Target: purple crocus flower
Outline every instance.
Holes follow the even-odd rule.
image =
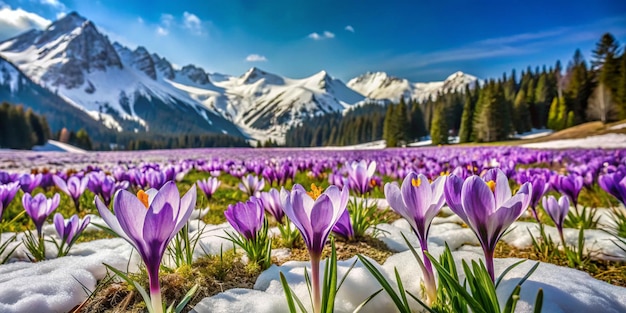
[[[368,162],[364,160],[359,161],[361,162],[352,162],[350,165],[346,164],[346,167],[348,175],[348,184],[351,190],[352,190],[359,195],[363,195],[369,192],[372,188],[371,182],[376,170],[376,163],[377,162],[373,161],[368,164]]]
[[[20,188],[21,188],[23,192],[27,193],[31,193],[36,187],[38,187],[41,182],[42,178],[42,174],[23,174],[19,179]]]
[[[8,208],[9,205],[14,198],[16,193],[19,189],[19,182],[12,182],[5,184],[0,184],[0,221],[2,221],[3,213],[4,213],[4,209]]]
[[[263,178],[259,178],[254,175],[250,174],[242,178],[242,182],[239,185],[239,189],[246,193],[250,196],[258,196],[258,192],[264,188],[265,184],[265,182]]]
[[[46,198],[45,194],[40,193],[33,197],[29,193],[25,193],[22,198],[22,204],[27,214],[31,217],[36,227],[39,237],[43,236],[42,229],[44,223],[46,219],[58,206],[60,202],[60,197],[57,192],[51,199]]]
[[[66,222],[62,214],[56,213],[53,219],[54,221],[55,228],[59,236],[64,242],[68,244],[72,243],[77,236],[87,227],[90,221],[90,217],[88,216],[83,219],[81,224],[78,215],[74,215]]]
[[[407,220],[418,238],[423,254],[424,266],[423,271],[425,285],[428,296],[428,300],[431,304],[436,298],[436,288],[434,275],[431,263],[425,254],[428,249],[427,240],[430,226],[433,219],[439,212],[444,203],[444,189],[446,176],[440,176],[431,184],[423,174],[418,174],[414,172],[410,172],[405,178],[400,188],[395,184],[391,183],[385,184],[385,196],[391,208]]]
[[[331,231],[345,210],[348,202],[349,192],[345,187],[341,190],[335,186],[328,187],[318,198],[314,200],[306,193],[301,185],[296,184],[290,193],[281,188],[281,202],[288,217],[294,224],[300,232],[308,249],[311,261],[313,298],[313,304],[314,312],[320,312],[321,304],[319,265],[323,248]]]
[[[599,176],[598,181],[599,186],[608,193],[620,201],[624,205],[626,206],[626,177],[623,173],[617,172],[612,173]]]
[[[280,194],[278,190],[273,188],[268,192],[260,192],[260,201],[266,211],[272,215],[278,223],[283,224],[284,215],[284,211],[280,199]]]
[[[247,202],[239,202],[233,205],[229,205],[228,208],[224,213],[227,220],[235,230],[241,234],[246,240],[254,240],[263,226],[264,218],[264,210],[260,202],[256,197],[252,196]]]
[[[145,179],[149,187],[155,189],[160,189],[164,184],[167,180],[165,174],[159,170],[158,170],[151,169],[144,173],[144,175]]]
[[[533,216],[539,224],[540,222],[536,209],[540,199],[542,198],[545,193],[547,193],[550,187],[546,181],[544,177],[536,176],[531,179],[532,189],[530,204],[530,208]]]
[[[522,185],[517,193],[513,197],[506,176],[500,169],[492,169],[486,172],[484,178],[473,176],[464,181],[459,195],[454,193],[458,188],[458,179],[447,179],[445,191],[446,201],[452,210],[471,228],[478,238],[485,254],[486,266],[492,280],[494,281],[493,257],[496,244],[510,225],[521,216],[523,212],[529,205],[532,193],[532,185],[528,182]],[[460,206],[458,201],[460,197]]]
[[[136,196],[125,190],[121,190],[116,193],[113,210],[115,214],[114,216],[98,197],[95,198],[95,203],[99,213],[105,222],[113,231],[126,240],[137,250],[146,266],[149,280],[152,312],[162,313],[162,305],[159,279],[159,269],[163,255],[170,241],[187,223],[196,203],[196,187],[192,186],[188,192],[181,199],[177,188],[174,182],[170,181],[164,184],[158,192],[153,189],[144,192],[140,190]]]
[[[220,180],[215,177],[211,177],[204,180],[199,180],[198,179],[197,184],[200,189],[205,195],[208,201],[209,200],[210,200],[215,192],[221,184]]]
[[[584,185],[583,177],[579,175],[575,174],[571,174],[566,176],[560,174],[556,180],[556,189],[563,194],[569,197],[575,209],[576,209],[578,202],[578,197]]]
[[[347,240],[354,238],[354,231],[349,212],[348,210],[345,210],[331,231]]]
[[[89,179],[86,177],[80,178],[77,176],[73,176],[68,179],[67,182],[60,177],[55,175],[52,178],[57,187],[66,194],[72,198],[76,211],[80,211],[80,207],[79,198],[84,192],[87,186]]]
[[[92,191],[95,195],[100,196],[104,202],[104,204],[108,207],[114,194],[119,190],[127,189],[129,186],[129,182],[124,180],[122,181],[117,181],[111,176],[107,175],[103,172],[93,172],[88,175],[88,181],[87,188]]]
[[[61,239],[61,244],[59,247],[59,252],[58,256],[65,256],[75,241],[88,225],[90,222],[90,217],[88,216],[83,219],[82,224],[80,221],[78,215],[74,215],[66,222],[63,217],[61,213],[56,213],[53,219],[56,231]],[[64,249],[64,245],[68,245],[66,249]]]
[[[565,240],[563,234],[563,224],[569,210],[570,203],[567,196],[561,196],[557,202],[556,198],[552,195],[545,197],[542,200],[543,207],[555,224],[561,238],[564,247],[566,247]]]

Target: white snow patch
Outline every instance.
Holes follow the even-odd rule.
[[[545,149],[557,149],[574,148],[589,149],[598,148],[613,149],[626,148],[626,134],[620,134],[611,133],[607,134],[587,137],[584,138],[574,139],[554,140],[545,142],[525,144],[521,145],[523,147]]]
[[[69,144],[60,142],[55,140],[48,140],[46,144],[42,146],[34,146],[33,151],[58,152],[82,153],[88,152],[86,150],[73,146]]]
[[[549,129],[535,129],[534,127],[531,131],[523,133],[517,134],[513,137],[520,139],[530,139],[543,137],[553,133],[553,130]]]
[[[610,127],[609,129],[612,130],[617,130],[621,129],[626,128],[626,123],[622,123],[622,124],[615,125]]]

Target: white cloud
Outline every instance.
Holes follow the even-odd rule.
[[[197,34],[201,34],[202,32],[202,21],[195,14],[191,13],[185,11],[183,14],[183,21],[184,27],[192,31]]]
[[[48,26],[52,22],[34,13],[25,11],[20,8],[14,10],[9,7],[2,7],[0,10],[0,41],[17,35],[33,28],[42,29]]]
[[[138,17],[137,20],[138,23],[143,24],[144,24],[145,21],[144,20],[142,17]]]
[[[325,31],[321,34],[316,33],[318,32],[314,32],[308,35],[308,38],[310,38],[314,40],[317,40],[330,39],[335,37],[335,34],[329,31]]]
[[[162,14],[160,20],[163,25],[163,26],[168,27],[172,24],[174,20],[174,16],[170,14]]]
[[[169,33],[170,32],[166,29],[160,26],[159,25],[156,29],[156,31],[157,35],[162,36],[167,36]]]
[[[319,40],[323,38],[317,33],[315,32],[310,34],[309,33],[308,38],[310,38],[315,40]]]
[[[246,59],[247,62],[266,62],[267,60],[268,59],[264,56],[257,54],[251,54],[247,56]]]
[[[40,0],[40,2],[41,4],[50,6],[55,8],[64,10],[65,9],[65,5],[58,0]]]
[[[345,30],[353,33],[355,32],[354,28],[350,25],[347,25],[345,28]]]

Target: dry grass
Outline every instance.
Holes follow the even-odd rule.
[[[338,239],[335,242],[338,260],[346,260],[358,254],[365,255],[373,259],[380,264],[385,263],[383,262],[394,253],[386,246],[386,244],[378,239],[368,236],[362,238],[351,241],[345,241]],[[297,247],[291,250],[291,255],[289,260],[304,261],[309,261],[309,254],[307,249],[303,247]],[[327,244],[322,254],[322,258],[330,257],[331,247]]]
[[[166,303],[179,302],[194,284],[200,285],[198,290],[184,311],[186,312],[192,309],[194,305],[203,299],[229,289],[238,288],[245,288],[252,289],[260,272],[258,269],[250,268],[243,264],[238,257],[231,250],[224,253],[223,257],[213,256],[200,258],[190,267],[183,267],[174,272],[160,274],[163,297]],[[112,312],[145,312],[145,305],[139,293],[125,282],[105,282],[103,286],[75,312],[95,312],[99,313]],[[131,277],[140,282],[142,286],[147,286],[147,276],[144,273]]]

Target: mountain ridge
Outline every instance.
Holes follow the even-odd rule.
[[[113,131],[132,131],[203,132],[222,133],[262,140],[269,138],[280,142],[288,128],[312,116],[347,110],[358,105],[383,99],[396,102],[402,96],[423,100],[445,90],[458,89],[461,85],[478,81],[474,76],[456,72],[443,82],[414,83],[379,72],[376,79],[366,80],[368,73],[352,79],[346,84],[330,75],[324,70],[304,78],[294,79],[275,74],[253,67],[239,76],[210,73],[192,63],[177,69],[165,58],[139,45],[133,50],[116,42],[112,43],[106,35],[100,32],[94,23],[73,11],[42,30],[30,30],[0,43],[0,54],[34,82],[56,94],[68,103],[81,109]],[[183,121],[174,125],[167,125],[171,114],[182,117]]]

